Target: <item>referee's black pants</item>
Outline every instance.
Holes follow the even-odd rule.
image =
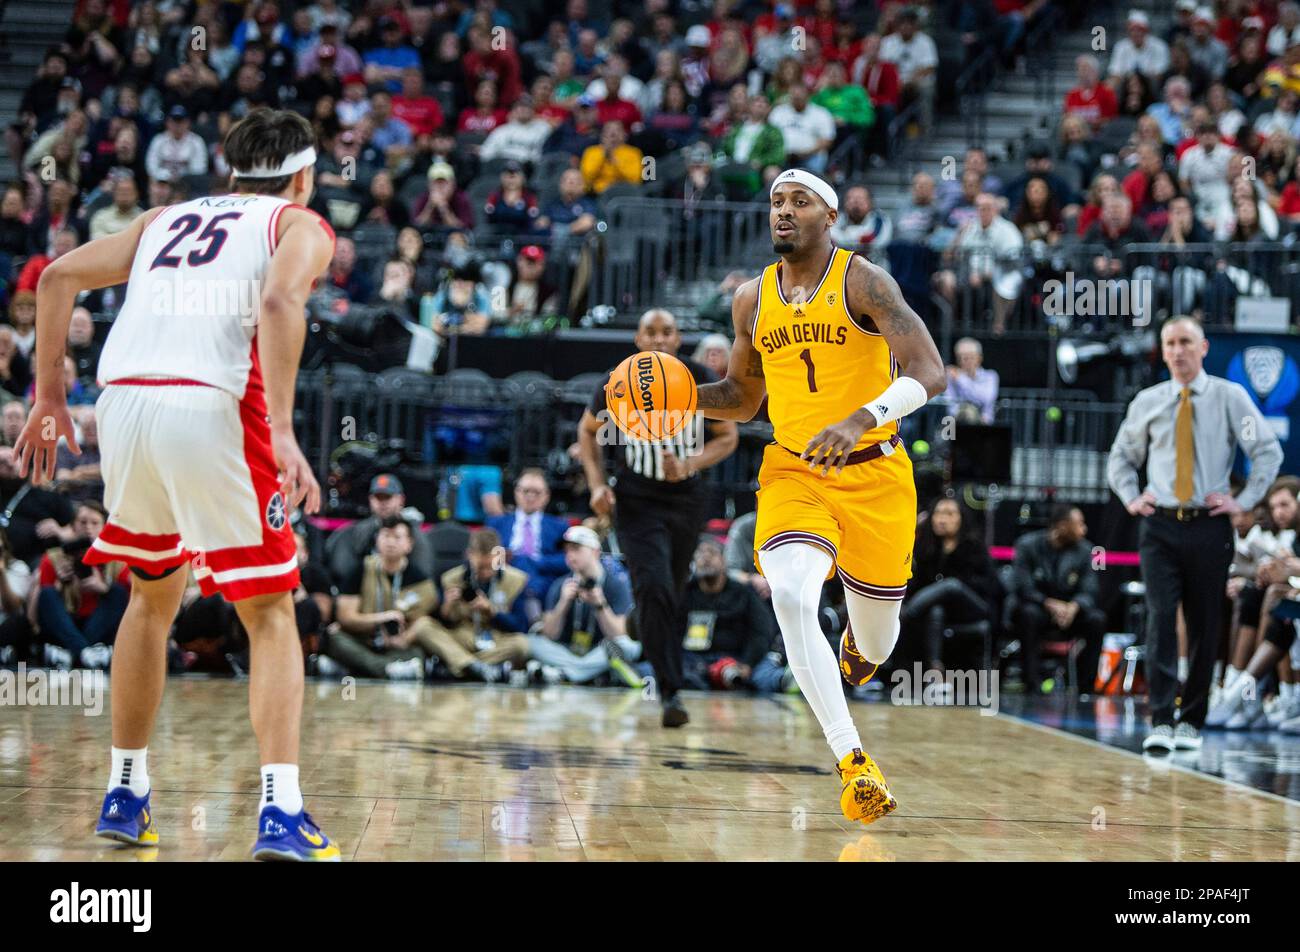
[[[1226,581],[1233,554],[1233,530],[1228,516],[1203,516],[1184,522],[1157,514],[1142,519],[1139,534],[1139,548],[1147,617],[1146,665],[1152,726],[1173,725],[1178,685],[1177,607],[1182,603],[1187,632],[1189,667],[1181,705],[1181,720],[1199,729],[1204,726],[1214,663],[1218,653]]]
[[[615,526],[632,584],[636,615],[636,634],[643,647],[644,656],[653,666],[659,693],[664,701],[670,699],[683,687],[682,644],[685,633],[682,599],[694,552],[703,527],[706,503],[704,492],[665,500],[620,494],[615,509]]]

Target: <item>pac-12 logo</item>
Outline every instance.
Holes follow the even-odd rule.
[[[266,509],[265,516],[268,526],[273,530],[280,530],[285,526],[287,519],[286,506],[281,492],[277,492],[269,499]]]

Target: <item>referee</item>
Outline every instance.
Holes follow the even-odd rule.
[[[603,386],[598,388],[579,425],[580,454],[591,495],[591,510],[602,516],[613,510],[617,537],[631,577],[636,614],[636,635],[654,669],[663,708],[663,726],[682,727],[689,719],[678,693],[682,685],[682,642],[686,631],[680,602],[707,509],[708,493],[698,474],[733,454],[739,441],[735,422],[708,421],[709,440],[704,440],[704,420],[699,414],[676,436],[656,444],[637,440],[620,433],[608,418]],[[665,309],[651,309],[641,317],[635,339],[638,351],[661,351],[675,356],[682,343],[674,316]],[[606,480],[603,449],[617,437],[615,452],[615,490]],[[708,369],[690,360],[683,360],[699,385],[717,379]]]
[[[1227,575],[1234,551],[1230,514],[1255,507],[1277,475],[1284,456],[1278,441],[1243,386],[1208,374],[1202,368],[1209,346],[1200,323],[1189,317],[1173,317],[1161,327],[1161,352],[1172,379],[1143,390],[1132,401],[1109,455],[1108,483],[1132,515],[1142,517],[1139,546],[1147,613],[1147,667],[1151,729],[1143,744],[1143,750],[1199,749],[1219,636]],[[1178,685],[1177,610],[1183,604],[1190,660],[1177,729],[1174,725]],[[1236,498],[1230,494],[1229,479],[1238,445],[1250,459],[1249,481]],[[1138,470],[1146,462],[1147,486],[1140,492]]]

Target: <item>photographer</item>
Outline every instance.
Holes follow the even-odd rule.
[[[0,529],[0,666],[15,663],[26,658],[32,634],[32,627],[25,611],[26,602],[31,586],[31,569],[27,564],[15,558],[10,548],[7,535]]]
[[[336,603],[337,623],[326,630],[316,672],[329,677],[339,673],[332,661],[360,676],[397,680],[422,680],[425,669],[417,643],[433,624],[430,616],[439,598],[433,582],[410,558],[413,546],[412,526],[396,514],[383,517],[375,541],[376,554],[366,556],[358,568],[340,582]]]
[[[38,572],[39,586],[29,599],[29,615],[46,644],[47,663],[62,668],[70,667],[75,663],[87,668],[106,669],[111,659],[113,642],[128,601],[129,577],[125,565],[111,561],[101,568],[85,565],[82,558],[104,527],[108,515],[99,503],[88,501],[78,505],[72,526],[74,537],[62,546],[50,549],[41,559]]]
[[[640,659],[642,646],[626,634],[627,617],[633,606],[630,584],[625,574],[602,561],[600,539],[593,530],[584,526],[572,526],[563,535],[564,560],[571,574],[553,581],[546,599],[546,610],[541,619],[540,633],[528,636],[533,659],[558,669],[569,682],[576,683],[588,682],[611,669],[631,686],[640,686],[641,680],[625,662]]]
[[[466,562],[445,572],[441,578],[443,597],[438,619],[416,637],[420,647],[444,662],[454,677],[461,678],[468,674],[489,684],[504,677],[503,663],[508,662],[518,669],[527,660],[529,649],[523,594],[528,583],[528,574],[506,563],[499,533],[486,527],[472,533],[465,553]]]
[[[62,495],[43,488],[33,486],[31,482],[18,476],[14,452],[11,447],[0,447],[0,527],[6,530],[14,557],[32,566],[47,548],[74,540],[77,533],[72,523],[75,512],[72,502]]]

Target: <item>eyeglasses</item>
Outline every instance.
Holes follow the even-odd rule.
[[[539,495],[544,494],[545,490],[543,489],[531,487],[523,487],[515,486],[515,492],[525,495]]]

